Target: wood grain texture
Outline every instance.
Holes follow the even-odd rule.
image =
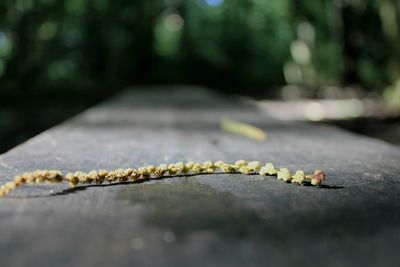
[[[67,185],[27,186],[17,190],[8,197],[0,200],[0,266],[266,266],[398,266],[400,242],[400,149],[383,142],[345,132],[332,127],[273,120],[250,104],[235,98],[225,98],[200,88],[188,87],[155,87],[128,91],[76,117],[33,138],[27,142],[0,156],[0,183],[6,181],[18,173],[40,168],[57,169],[64,171],[87,170],[102,168],[138,167],[145,164],[158,164],[164,162],[218,160],[234,161],[240,159],[268,161],[295,169],[300,168],[310,171],[319,167],[327,171],[329,188],[318,188],[286,184],[273,178],[236,174],[191,176],[149,181],[144,183],[81,187],[70,191]],[[219,125],[220,119],[233,119],[253,124],[268,132],[268,141],[262,142],[220,131]]]

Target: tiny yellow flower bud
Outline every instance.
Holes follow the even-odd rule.
[[[220,160],[218,162],[217,160],[214,164],[214,166],[219,167],[217,168],[222,168],[223,164],[224,166],[225,164],[226,163]]]
[[[138,179],[140,176],[140,175],[136,169],[133,169],[131,174],[130,174],[129,178],[134,181]]]
[[[247,166],[253,171],[259,171],[261,167],[260,162],[256,161],[251,161],[253,162],[249,162]]]
[[[163,171],[167,171],[168,169],[168,165],[164,163],[162,164],[160,164],[157,168]]]
[[[16,176],[14,179],[14,183],[15,181],[16,186],[20,186],[26,182],[25,178],[20,175]]]
[[[227,173],[231,173],[236,171],[236,168],[231,165],[227,164],[225,164],[221,166],[221,168],[223,171],[223,172]]]
[[[311,180],[311,184],[315,186],[317,186],[321,184],[322,182],[322,181],[318,179],[312,178]]]
[[[203,168],[205,169],[212,168],[214,167],[214,163],[211,161],[205,161],[203,164]]]
[[[122,182],[127,181],[129,178],[128,174],[127,176],[124,169],[119,169],[117,170],[116,171],[116,175],[118,180]]]
[[[193,166],[195,163],[192,161],[190,161],[186,163],[185,166],[185,171],[188,172],[192,170]]]
[[[174,166],[178,173],[179,172],[185,172],[185,164],[182,162],[176,162]]]
[[[208,168],[204,170],[206,173],[214,173],[215,171],[215,169],[213,168]]]
[[[76,186],[79,182],[79,179],[72,173],[67,173],[66,176],[66,180],[69,181],[71,187],[72,187]]]
[[[106,170],[99,170],[98,172],[98,176],[102,178],[105,178],[108,173],[108,171]]]
[[[88,173],[88,180],[93,181],[93,180],[97,180],[99,176],[98,175],[97,171],[92,171]]]
[[[104,179],[110,183],[114,182],[117,178],[117,177],[114,171],[111,171],[107,172],[107,173]]]
[[[24,176],[26,179],[27,183],[34,183],[36,179],[35,180],[35,176],[32,174],[26,174],[28,175]]]
[[[246,174],[250,174],[251,170],[251,169],[246,166],[243,166],[239,168],[239,171],[242,173],[248,175]]]
[[[74,176],[78,179],[79,183],[84,183],[86,182],[86,178],[84,176],[83,172],[78,171],[74,173]]]
[[[272,163],[267,163],[265,166],[265,168],[266,174],[271,175],[276,175],[277,173],[277,171]]]
[[[175,164],[173,163],[169,164],[168,165],[168,169],[174,168],[175,166]]]
[[[290,171],[286,168],[281,168],[277,173],[277,178],[279,179],[287,182],[291,180],[291,176]]]
[[[196,162],[190,161],[189,161],[184,165],[188,168],[192,168],[195,163]]]
[[[45,181],[46,171],[38,170],[36,170],[33,174],[34,180],[33,178],[33,182],[37,183],[41,183]]]
[[[201,173],[203,171],[202,167],[199,163],[195,163],[192,168],[192,171],[197,174],[197,173]]]
[[[129,177],[133,171],[133,169],[132,168],[128,168],[124,170],[124,175]]]
[[[106,180],[104,178],[98,177],[97,177],[96,181],[95,179],[96,184],[100,185]]]
[[[149,165],[148,167],[147,165],[147,170],[149,174],[150,174],[154,173],[155,169],[155,166],[153,165]]]
[[[236,167],[239,168],[246,166],[247,166],[247,161],[243,160],[239,160],[235,162]]]
[[[1,195],[3,196],[9,194],[10,190],[8,187],[4,186],[3,185],[1,191],[2,191]]]
[[[178,170],[174,167],[172,167],[168,169],[169,174],[172,175],[176,175],[178,172]]]
[[[321,170],[315,170],[314,173],[311,178],[311,184],[317,186],[317,185],[321,185],[322,181],[326,180],[325,179],[325,175],[326,176],[324,172]]]
[[[268,169],[265,167],[261,167],[259,173],[259,175],[265,176],[268,175]]]
[[[142,179],[143,178],[147,178],[149,177],[149,173],[147,169],[148,168],[143,167],[139,167],[141,168],[138,168],[138,172]]]
[[[295,175],[292,176],[292,183],[296,183],[301,184],[305,181],[305,175],[303,171],[301,170],[297,170],[295,174]]]
[[[168,166],[165,164],[161,164],[157,167],[156,168],[154,172],[154,174],[156,177],[160,177],[163,176],[168,169]]]
[[[157,177],[162,177],[164,174],[164,172],[157,168],[156,169],[154,172],[154,176]]]
[[[50,172],[52,173],[51,174],[53,182],[61,182],[63,181],[63,177],[61,172],[59,171],[54,170]]]
[[[203,171],[207,173],[214,173],[215,169],[214,163],[211,161],[205,161],[202,166]]]
[[[14,182],[8,182],[4,185],[7,187],[11,190],[13,190],[17,187],[16,186]]]

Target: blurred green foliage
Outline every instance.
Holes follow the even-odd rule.
[[[399,32],[400,26],[399,12],[400,0],[327,0],[315,1],[281,0],[124,0],[4,0],[0,2],[0,95],[72,94],[77,93],[99,94],[111,92],[129,84],[196,83],[209,85],[231,91],[253,94],[287,84],[299,85],[312,89],[328,86],[341,86],[349,84],[357,84],[368,90],[382,92],[387,87],[396,93],[400,72]]]

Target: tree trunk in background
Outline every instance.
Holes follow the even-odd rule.
[[[389,76],[393,83],[400,78],[400,62],[399,64],[400,56],[400,37],[399,28],[400,20],[399,16],[400,12],[400,3],[397,2],[397,0],[394,1],[390,0],[380,0],[379,3],[380,15],[383,33],[390,48],[390,55],[388,58]]]
[[[344,65],[342,77],[343,84],[360,84],[360,78],[357,69],[357,63],[359,59],[359,51],[357,43],[361,35],[359,28],[359,17],[354,11],[354,7],[347,5],[341,8],[341,13],[344,27],[343,28],[343,48],[342,53],[344,61]]]
[[[136,7],[140,10],[139,15],[139,25],[138,40],[139,40],[136,53],[137,57],[137,74],[136,78],[137,82],[142,83],[148,83],[152,81],[152,66],[155,60],[155,57],[153,49],[154,38],[153,33],[153,27],[155,19],[158,15],[158,13],[154,14],[153,15],[151,5],[152,5],[151,1],[138,1],[141,3]]]
[[[380,0],[379,3],[380,14],[382,27],[382,31],[385,37],[389,47],[388,65],[387,67],[388,75],[390,79],[391,85],[386,88],[384,92],[383,96],[388,106],[399,112],[400,112],[400,44],[400,3],[396,0]]]

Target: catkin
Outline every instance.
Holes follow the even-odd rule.
[[[79,171],[74,173],[70,172],[63,175],[60,171],[54,170],[37,170],[32,172],[28,172],[15,176],[13,180],[6,183],[0,187],[0,197],[5,196],[15,189],[27,183],[31,183],[35,184],[48,182],[51,183],[60,183],[66,181],[72,187],[82,184],[95,184],[100,185],[105,182],[113,183],[114,182],[121,182],[145,180],[159,177],[190,174],[211,173],[232,173],[255,174],[263,176],[273,176],[288,183],[303,184],[308,184],[318,186],[325,180],[325,173],[321,170],[315,170],[311,175],[305,175],[304,170],[297,170],[293,176],[288,168],[282,168],[276,169],[272,163],[268,163],[263,166],[257,161],[248,162],[244,160],[239,160],[232,164],[226,163],[222,161],[215,161],[217,162],[207,161],[200,163],[191,161],[186,163],[180,162],[169,164],[164,163],[157,166],[151,165],[146,166],[135,169],[131,168],[125,169],[117,169],[112,171],[102,170],[94,170],[87,173]]]

